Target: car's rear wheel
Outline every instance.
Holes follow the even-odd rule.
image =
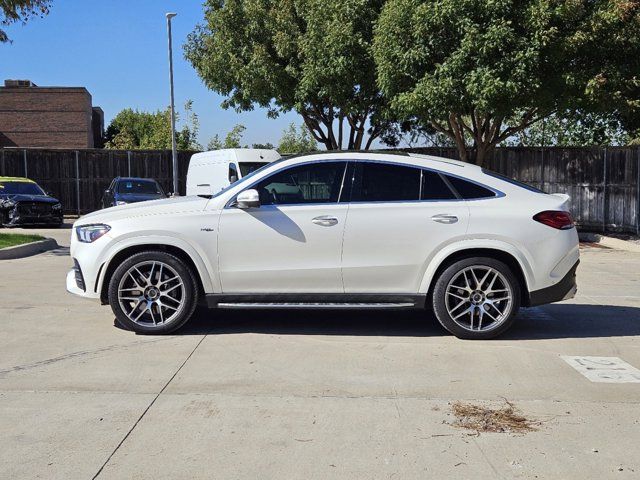
[[[520,305],[520,286],[517,278],[508,266],[502,262],[492,258],[482,257],[473,257],[460,260],[447,267],[436,281],[433,293],[433,307],[435,315],[444,328],[459,338],[468,339],[488,339],[496,337],[508,329],[514,321]]]
[[[151,251],[134,254],[123,262],[115,271],[110,280],[108,294],[109,302],[118,321],[126,328],[142,334],[163,334],[173,332],[185,324],[193,314],[198,300],[198,290],[194,274],[184,262],[176,256],[160,251]]]

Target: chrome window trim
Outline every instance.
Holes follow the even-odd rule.
[[[340,190],[337,202],[304,203],[280,205],[274,205],[277,207],[302,206],[352,204],[366,204],[403,203],[464,202],[490,200],[505,197],[505,193],[495,188],[463,176],[442,171],[434,168],[401,162],[385,160],[369,159],[322,159],[302,163],[298,163],[275,171],[272,175],[285,171],[290,168],[318,163],[337,162],[345,162],[345,170],[343,176],[343,184]],[[440,175],[447,185],[458,198],[456,199],[399,200],[377,201],[356,201],[340,202],[343,191],[345,177],[350,163],[378,163],[395,165],[429,171]],[[464,181],[469,182],[493,192],[495,195],[492,197],[482,197],[465,199],[461,197],[457,191],[446,178],[448,176],[454,177]],[[224,209],[233,208],[232,204],[237,196],[237,193],[225,204]],[[241,191],[243,191],[251,188],[266,178],[266,176],[257,180]],[[355,168],[354,168],[351,183],[355,180]],[[421,180],[420,187],[422,189],[422,173],[420,173]]]

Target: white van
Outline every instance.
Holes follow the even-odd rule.
[[[225,149],[210,151],[194,154],[190,160],[187,174],[186,195],[213,195],[232,183],[263,166],[281,158],[280,154],[275,150],[265,149],[252,149],[241,148],[237,149]]]

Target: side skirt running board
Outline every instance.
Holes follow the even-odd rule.
[[[207,294],[206,299],[208,308],[239,309],[374,309],[402,309],[425,308],[426,295],[404,294],[280,294],[255,294],[243,293],[241,294]]]

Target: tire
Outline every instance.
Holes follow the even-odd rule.
[[[198,301],[198,290],[196,278],[190,268],[178,257],[163,251],[149,251],[135,254],[123,261],[114,272],[109,282],[108,299],[117,321],[126,328],[140,334],[167,334],[175,331],[184,325],[192,316]]]
[[[513,324],[520,306],[521,289],[520,283],[509,267],[501,261],[486,257],[471,257],[457,261],[446,268],[436,280],[433,291],[432,304],[436,318],[445,329],[457,337],[463,339],[490,339],[501,335]]]

